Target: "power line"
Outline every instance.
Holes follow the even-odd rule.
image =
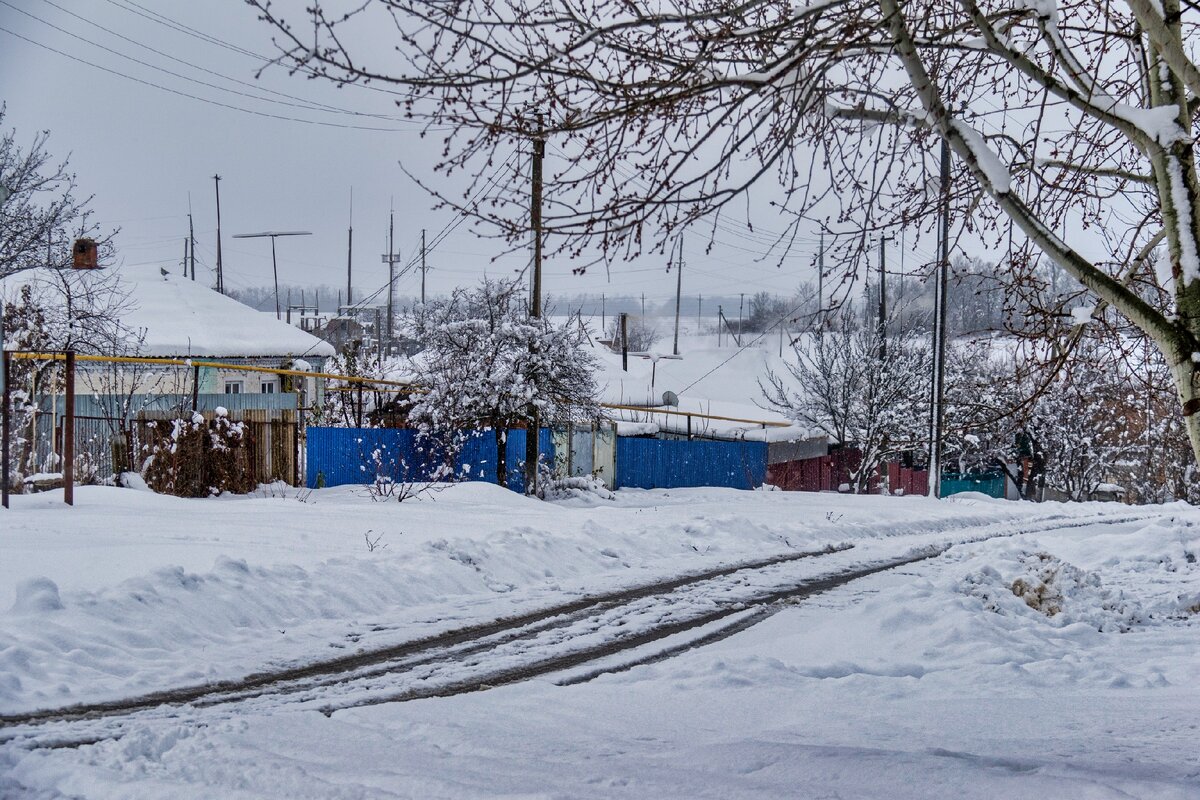
[[[362,310],[385,291],[390,291],[394,283],[404,275],[409,273],[420,261],[420,253],[413,256],[403,268],[376,290],[348,308],[347,312]],[[461,225],[467,218],[466,210],[460,210],[439,232],[427,246],[427,252],[436,249],[437,245]],[[496,184],[504,171],[519,155],[514,152],[495,170],[490,178],[467,200],[466,205],[476,200],[487,190]],[[316,344],[300,354],[301,357],[308,354]]]
[[[219,38],[203,32],[130,0],[119,3],[114,0],[106,1],[122,10],[136,15],[162,26],[257,61],[261,64],[270,63],[275,59],[229,43]],[[343,85],[385,94],[394,97],[404,97],[410,95],[369,84],[348,82]],[[311,77],[322,77],[315,69],[300,65],[295,67],[296,71]]]
[[[183,97],[216,106],[266,118],[343,129],[367,130],[394,133],[420,133],[417,130],[374,126],[368,126],[319,120],[310,120],[246,108],[206,98],[123,73],[62,51],[0,26],[0,31],[35,46],[90,67],[143,85],[148,86]]]
[[[288,94],[227,75],[179,58],[136,40],[62,7],[52,0],[42,0],[47,4],[91,27],[97,29],[177,63],[233,83],[287,99],[279,100],[243,92],[212,84],[159,67],[70,32],[29,12],[17,8],[5,0],[0,0],[5,5],[67,35],[118,56],[142,65],[194,83],[254,99],[302,109],[358,116],[398,122],[407,121],[391,115],[367,113],[337,107]]]

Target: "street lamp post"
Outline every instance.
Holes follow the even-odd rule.
[[[234,235],[233,238],[260,238],[269,237],[271,241],[273,275],[274,279],[274,289],[277,320],[282,318],[280,306],[278,277],[276,256],[275,239],[281,236],[296,236],[311,235],[311,232],[296,231],[274,232],[266,232]]]

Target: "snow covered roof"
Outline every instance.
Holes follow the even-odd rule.
[[[111,268],[119,273],[121,290],[129,293],[130,301],[120,321],[135,333],[146,332],[141,355],[167,357],[249,357],[302,356],[320,358],[335,355],[332,345],[296,327],[259,312],[198,282],[173,273],[163,274],[158,266],[126,266]],[[0,296],[9,297],[23,284],[50,285],[41,270],[30,270],[0,281]]]

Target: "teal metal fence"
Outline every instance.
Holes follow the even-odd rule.
[[[1005,477],[1003,473],[958,474],[952,473],[943,473],[940,484],[942,497],[969,491],[979,492],[995,498],[1001,499],[1005,498]]]

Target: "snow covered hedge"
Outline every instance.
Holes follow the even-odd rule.
[[[256,488],[250,460],[253,452],[244,423],[230,420],[225,409],[219,407],[213,420],[207,420],[197,412],[189,419],[180,418],[166,421],[150,421],[146,423],[146,442],[142,447],[144,458],[141,472],[148,486],[156,492],[183,497],[207,497],[225,492],[244,493]]]

